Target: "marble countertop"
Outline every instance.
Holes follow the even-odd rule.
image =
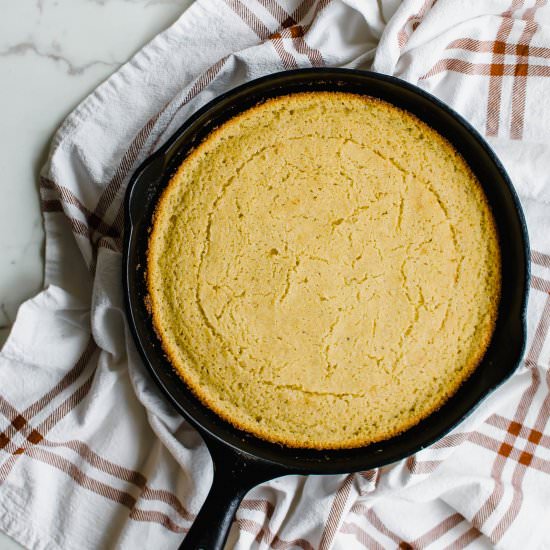
[[[99,84],[159,32],[175,21],[193,0],[16,0],[0,0],[0,141],[1,198],[0,203],[0,346],[4,344],[20,304],[41,289],[43,274],[43,229],[38,197],[38,172],[45,161],[50,141],[56,129],[73,108]]]
[[[62,121],[90,92],[159,32],[173,23],[193,0],[0,0],[0,170],[3,175],[0,184],[0,348],[8,335],[20,304],[42,288],[43,272],[43,229],[38,197],[38,173],[45,160],[51,138]],[[21,547],[0,535],[0,550],[9,550]]]

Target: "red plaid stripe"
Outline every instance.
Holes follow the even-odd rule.
[[[524,448],[504,443],[500,440],[477,431],[471,434],[469,441],[471,443],[491,451],[524,467],[529,467],[533,469],[546,474],[550,474],[550,461],[539,457],[535,455],[536,449],[536,444],[531,441],[527,444],[533,443],[534,447],[531,445],[531,452],[526,451]],[[522,479],[515,477],[512,482],[519,482],[510,486],[520,499],[522,493],[520,488]],[[496,484],[503,489],[505,484],[498,480]],[[525,472],[526,468],[519,470]],[[509,511],[503,517],[504,520]],[[491,536],[495,539],[495,533]],[[518,470],[515,469],[514,476]],[[514,424],[513,420],[510,424]],[[513,502],[511,506],[515,506]],[[532,431],[539,431],[533,429]]]
[[[414,549],[414,550],[426,548],[438,541],[454,529],[458,527],[464,522],[468,523],[466,519],[458,513],[453,513],[415,539],[409,542],[405,541],[398,535],[384,524],[374,509],[359,503],[355,503],[350,512],[363,516],[376,531],[387,539],[391,540],[395,547],[404,550]],[[376,547],[389,548],[388,544],[378,541],[353,522],[346,522],[340,532],[354,534],[359,542],[363,542],[367,548]],[[482,536],[480,531],[471,526],[446,548],[463,548],[472,541]],[[365,535],[369,536],[367,540]]]
[[[487,115],[486,132],[488,136],[498,135],[500,111],[502,88],[502,78],[498,78],[503,75],[502,69],[504,66],[504,58],[503,54],[498,48],[494,48],[491,62],[489,88],[487,108]],[[496,42],[505,42],[509,37],[513,27],[513,19],[510,18],[514,11],[522,7],[524,0],[513,0],[512,4],[508,10],[502,14],[502,20],[496,35]]]
[[[260,544],[266,544],[268,548],[272,548],[278,550],[287,550],[298,547],[304,550],[314,550],[314,548],[310,542],[304,539],[296,539],[288,541],[282,539],[268,528],[255,521],[247,519],[236,519],[235,523],[239,531],[249,533],[253,535],[256,542]]]
[[[489,77],[486,125],[486,136],[498,136],[500,132],[500,121],[502,110],[503,79],[509,77],[513,79],[511,95],[511,117],[509,135],[510,139],[522,139],[524,130],[527,87],[529,77],[550,77],[550,65],[534,63],[533,59],[550,59],[550,49],[530,45],[539,27],[535,20],[537,10],[546,5],[547,0],[536,0],[533,6],[526,9],[520,18],[513,17],[525,4],[525,0],[514,0],[507,10],[501,14],[501,22],[494,41],[480,40],[468,37],[454,40],[446,46],[446,50],[462,50],[467,52],[491,54],[491,59],[484,63],[474,62],[451,57],[446,57],[436,62],[434,66],[420,78],[421,80],[430,78],[438,74],[449,71],[470,75],[477,75]],[[522,34],[516,43],[510,43],[509,39],[515,25],[522,25]],[[514,62],[506,62],[506,55],[515,57]]]
[[[245,3],[240,0],[225,0],[227,5],[237,14],[250,29],[254,31],[261,40],[265,40],[273,35],[272,42],[274,48],[281,60],[284,68],[288,70],[294,69],[298,67],[295,59],[286,49],[280,36],[276,36],[250,8]]]
[[[155,522],[172,531],[178,533],[185,533],[189,529],[180,526],[173,521],[167,514],[155,511],[147,511],[136,507],[138,499],[127,492],[116,489],[109,485],[87,475],[70,461],[54,453],[49,452],[37,447],[32,447],[26,451],[25,456],[50,466],[64,473],[69,476],[80,486],[94,493],[114,502],[122,505],[130,510],[129,518],[139,521],[144,521]]]
[[[344,482],[337,492],[334,498],[331,509],[327,518],[320,542],[319,550],[329,550],[332,546],[332,544],[337,532],[349,499],[353,485],[354,479],[354,474],[350,474],[345,478]]]
[[[413,541],[409,543],[412,548],[423,548],[434,542],[436,540],[464,521],[464,517],[457,513],[454,513],[442,521],[434,527]]]
[[[359,502],[357,502],[351,507],[351,512],[364,517],[372,527],[381,534],[394,542],[398,546],[403,542],[402,538],[387,527],[378,516],[372,507],[370,508]]]
[[[531,261],[534,263],[543,267],[550,268],[550,255],[542,253],[542,252],[535,251],[531,251]]]
[[[514,78],[512,94],[512,109],[510,135],[511,139],[521,139],[523,135],[527,81],[527,76],[532,75],[528,54],[531,41],[538,29],[538,25],[534,20],[537,9],[545,5],[548,0],[536,0],[535,6],[526,10],[522,18],[525,22],[523,31],[516,49],[516,56],[518,69]],[[522,64],[519,61],[524,61]]]
[[[521,488],[527,468],[534,462],[533,467],[536,467],[546,463],[548,467],[545,472],[550,472],[550,462],[539,459],[535,457],[536,446],[541,442],[535,437],[529,437],[517,462],[512,479],[512,486]],[[518,515],[523,498],[523,493],[515,490],[512,501],[505,513],[491,534],[491,540],[498,542],[501,540],[507,530]],[[550,392],[548,392],[538,413],[534,426],[531,430],[533,434],[538,434],[543,431],[550,417]],[[511,423],[508,432],[513,431],[514,437],[517,439],[521,427]],[[546,318],[550,317],[550,295],[546,303]],[[550,370],[547,374],[547,388],[550,388]]]
[[[280,549],[288,549],[296,547],[306,550],[314,550],[310,542],[304,539],[284,540],[272,532],[268,525],[273,515],[275,509],[272,503],[265,500],[257,499],[247,499],[241,503],[235,522],[239,530],[252,534],[255,538],[254,539],[258,544],[262,544],[269,548]],[[245,510],[256,512],[260,513],[263,517],[263,524],[249,518],[240,517]]]
[[[93,370],[86,380],[68,397],[58,406],[36,427],[31,425],[31,421],[43,408],[39,409],[34,415],[23,412],[11,420],[11,424],[4,431],[2,435],[2,451],[9,453],[7,459],[0,465],[0,485],[4,482],[15,465],[19,457],[32,447],[41,441],[46,434],[63,418],[81,402],[87,395],[91,386],[95,370]],[[19,446],[13,442],[13,438],[19,430],[26,440]],[[12,415],[17,411],[11,404],[9,414]],[[6,399],[2,398],[3,405],[7,403]],[[90,362],[87,359],[85,366]]]
[[[291,38],[295,49],[298,53],[306,55],[313,67],[325,65],[322,54],[319,50],[310,47],[305,41],[304,36],[309,31],[310,25],[299,25],[300,5],[292,15],[287,12],[274,0],[257,0],[274,18],[277,22],[281,25],[282,29],[270,36],[271,40],[283,38]],[[319,2],[314,15],[327,4],[329,2]]]
[[[443,550],[461,550],[465,548],[469,545],[475,540],[481,536],[481,534],[475,527],[471,527],[470,529],[460,536],[452,543]]]
[[[415,14],[410,16],[397,34],[397,38],[399,49],[403,49],[413,32],[417,29],[427,12],[436,4],[437,0],[425,0],[419,11]]]
[[[4,459],[0,466],[0,484],[5,483],[14,466],[21,457],[26,457],[49,465],[69,475],[80,486],[131,509],[130,518],[140,521],[154,521],[175,532],[184,532],[183,528],[179,527],[165,514],[158,512],[149,513],[136,507],[138,499],[127,492],[115,488],[88,475],[79,467],[67,459],[42,447],[56,448],[63,447],[72,450],[85,462],[97,470],[129,483],[140,489],[139,499],[164,502],[174,510],[182,520],[191,521],[195,518],[189,513],[174,494],[165,490],[149,488],[147,480],[141,473],[130,470],[103,458],[81,441],[53,442],[45,437],[52,429],[88,395],[95,373],[94,366],[84,382],[40,422],[34,422],[35,418],[55,399],[72,385],[78,382],[90,365],[97,349],[94,341],[90,339],[82,354],[72,369],[50,390],[35,401],[21,413],[0,394],[0,411],[10,423],[0,435],[0,456]],[[20,446],[15,443],[14,438],[19,431],[25,440]]]
[[[317,0],[317,2],[306,1],[301,3],[291,15],[275,0],[256,0],[268,11],[278,24],[278,29],[271,30],[249,6],[240,0],[225,0],[227,4],[262,41],[270,40],[285,69],[294,69],[299,67],[295,56],[285,47],[285,39],[290,39],[295,51],[306,56],[312,66],[323,66],[324,62],[321,52],[309,46],[305,40],[305,36],[311,24],[301,24],[315,4],[312,20],[331,0]]]
[[[514,432],[508,431],[493,463],[491,475],[497,482],[492,493],[482,505],[474,516],[472,522],[476,527],[481,528],[491,515],[496,512],[504,495],[502,479],[502,474],[509,455],[506,450],[513,447],[517,436]],[[540,378],[537,371],[532,371],[532,380],[530,385],[525,391],[517,408],[514,418],[514,422],[523,423],[533,402],[535,394],[540,383]],[[473,434],[470,440],[476,435]]]
[[[342,525],[339,532],[343,534],[352,534],[356,539],[362,545],[370,550],[384,550],[384,546],[381,544],[369,534],[356,524],[352,522],[347,522]]]
[[[121,229],[106,224],[96,213],[90,211],[71,190],[58,184],[47,178],[40,177],[40,187],[42,212],[56,212],[63,213],[69,223],[74,234],[84,237],[96,249],[102,247],[119,252],[122,250]],[[84,219],[76,219],[71,212],[71,207],[79,211]],[[52,193],[55,198],[51,198]]]
[[[539,431],[529,428],[522,424],[514,424],[514,430],[517,431],[518,438],[528,439],[541,446],[550,449],[550,436],[546,435]],[[485,422],[490,425],[498,428],[504,431],[513,424],[510,420],[498,414],[494,414]]]

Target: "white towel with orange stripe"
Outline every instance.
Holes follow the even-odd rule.
[[[544,0],[199,0],[170,28],[160,35],[102,85],[71,114],[56,135],[40,186],[46,236],[45,290],[20,308],[13,330],[0,355],[0,528],[24,545],[34,549],[177,548],[211,486],[212,470],[209,456],[199,436],[166,404],[140,363],[125,320],[121,288],[122,199],[131,172],[195,111],[216,95],[253,78],[285,69],[323,65],[371,69],[403,78],[440,97],[473,123],[500,155],[521,197],[531,235],[533,279],[528,314],[528,352],[517,373],[456,430],[429,449],[395,465],[366,472],[332,477],[288,477],[268,482],[250,492],[240,507],[228,541],[229,548],[375,549],[386,548],[549,548],[548,509],[550,492],[550,101],[550,8]]]

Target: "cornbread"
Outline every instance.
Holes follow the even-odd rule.
[[[230,423],[261,438],[289,446],[324,449],[356,447],[397,435],[439,408],[479,364],[494,331],[500,292],[500,256],[495,224],[482,189],[464,160],[443,137],[412,115],[380,100],[348,93],[314,92],[278,97],[246,111],[216,129],[185,160],[161,196],[153,222],[148,251],[147,281],[154,326],[170,363],[201,401]]]

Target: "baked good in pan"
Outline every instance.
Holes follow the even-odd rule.
[[[231,424],[266,440],[290,446],[322,449],[356,447],[397,435],[439,408],[479,364],[490,340],[496,320],[500,291],[500,254],[495,224],[483,190],[464,160],[443,137],[409,113],[377,99],[347,93],[313,92],[277,97],[244,112],[215,130],[186,158],[160,198],[154,218],[148,250],[147,278],[153,323],[170,363],[199,399]]]

